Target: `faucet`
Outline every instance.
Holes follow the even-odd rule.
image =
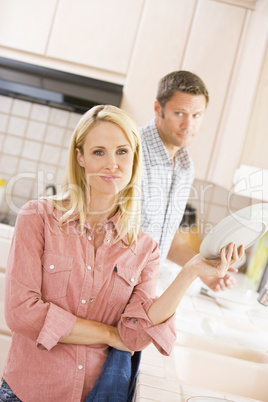
[[[46,195],[49,195],[50,191],[52,194],[50,195],[54,195],[52,196],[56,195],[57,192],[56,189],[55,185],[47,185],[45,189],[46,191]]]
[[[257,300],[258,300],[258,302],[265,306],[268,306],[268,284],[266,284],[262,289],[260,292],[260,293]]]

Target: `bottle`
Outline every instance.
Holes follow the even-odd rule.
[[[4,199],[5,191],[5,184],[6,184],[4,179],[0,179],[0,207],[1,207],[3,199]]]

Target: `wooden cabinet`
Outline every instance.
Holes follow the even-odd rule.
[[[55,11],[56,10],[57,0],[22,0],[0,0],[0,44],[5,47],[16,49],[20,51],[43,55],[45,54],[48,41]]]
[[[59,3],[50,37],[47,53],[47,57],[52,57],[105,70],[114,71],[121,74],[126,74],[131,57],[139,24],[143,4],[143,0],[100,0],[96,1],[80,0],[77,3],[72,0],[61,0]]]

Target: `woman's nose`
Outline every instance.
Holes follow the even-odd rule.
[[[106,169],[108,169],[112,171],[116,170],[118,167],[117,160],[116,162],[116,157],[112,155],[108,157],[106,165]]]

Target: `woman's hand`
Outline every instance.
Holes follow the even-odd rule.
[[[135,353],[129,349],[123,342],[119,335],[117,328],[113,327],[111,327],[111,333],[109,345],[110,346],[118,350],[130,352],[129,353],[132,355]]]
[[[222,247],[220,254],[220,258],[208,260],[203,257],[199,254],[192,258],[189,262],[185,264],[184,268],[190,269],[195,272],[196,276],[201,277],[212,277],[223,278],[227,275],[227,271],[234,271],[232,265],[237,262],[241,259],[244,253],[244,247],[240,245],[239,251],[234,243],[230,243],[227,247]]]

